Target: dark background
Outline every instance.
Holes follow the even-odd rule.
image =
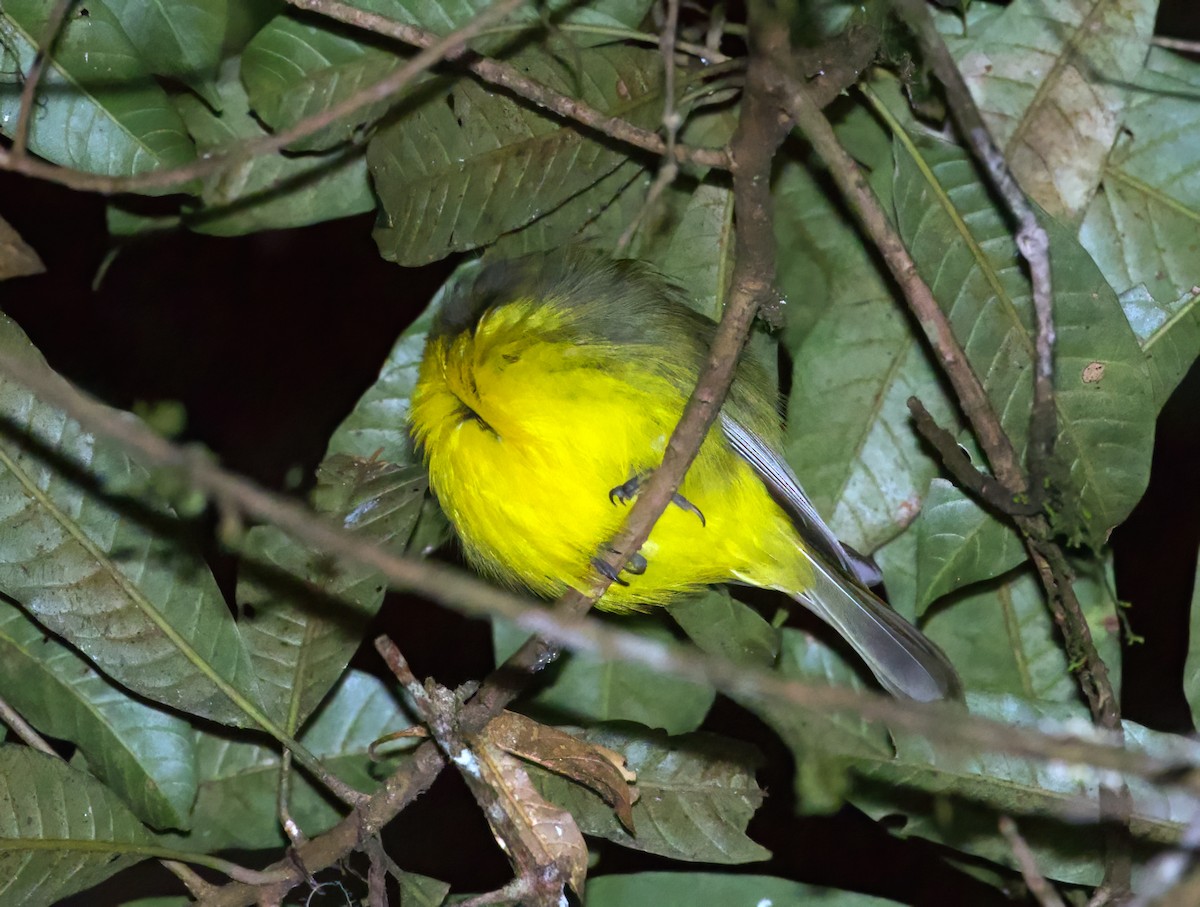
[[[181,232],[122,247],[95,289],[92,285],[109,249],[103,199],[0,172],[0,212],[44,258],[47,274],[0,284],[0,305],[30,336],[54,368],[114,405],[128,409],[140,401],[178,400],[187,408],[187,437],[216,451],[225,466],[276,489],[312,475],[330,433],[374,378],[396,335],[417,315],[449,271],[448,263],[406,272],[380,259],[370,238],[371,215],[294,230],[224,240]],[[1146,642],[1125,648],[1123,704],[1126,717],[1155,728],[1188,732],[1192,721],[1180,687],[1188,632],[1188,611],[1200,534],[1200,418],[1200,370],[1193,369],[1161,416],[1149,491],[1131,518],[1113,534],[1119,596],[1132,604],[1129,620]],[[933,846],[893,839],[852,809],[826,819],[793,817],[790,755],[765,728],[721,699],[706,726],[756,741],[768,754],[768,768],[760,778],[770,795],[750,832],[777,855],[771,862],[736,869],[840,886],[927,905],[1006,903],[996,892],[940,861]],[[510,873],[474,804],[453,773],[448,773],[389,829],[389,849],[404,868],[450,881],[457,891],[483,891],[506,883]],[[414,599],[392,598],[385,606],[379,629],[387,630],[388,616],[404,613],[405,649],[419,675],[432,674],[448,685],[483,676],[491,666],[488,627]],[[176,883],[145,863],[105,889],[72,900],[79,904],[120,903],[139,889],[177,891]],[[1158,34],[1200,38],[1193,0],[1167,0],[1160,15]],[[662,861],[599,844],[599,873],[663,868]],[[214,545],[209,555],[225,591],[232,592],[235,564]]]

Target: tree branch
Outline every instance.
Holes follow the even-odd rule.
[[[622,118],[607,115],[569,96],[556,91],[526,76],[517,68],[507,63],[478,55],[464,47],[446,56],[447,60],[458,62],[483,82],[503,88],[539,107],[629,145],[659,155],[667,153],[667,144],[657,133],[637,127]],[[417,47],[429,47],[437,38],[431,33],[418,27],[363,10],[337,0],[286,0],[290,5]],[[674,151],[677,162],[722,169],[730,169],[729,154],[723,149],[699,149],[678,145]]]
[[[848,688],[806,684],[780,678],[777,674],[697,652],[683,645],[660,643],[592,620],[551,611],[448,567],[396,557],[303,506],[223,471],[209,458],[165,440],[129,414],[115,412],[83,395],[44,365],[0,352],[0,369],[33,391],[46,403],[59,407],[88,431],[117,443],[148,467],[176,469],[190,485],[243,517],[273,524],[307,544],[380,571],[392,588],[417,589],[433,600],[469,614],[500,616],[557,644],[612,660],[632,661],[694,681],[711,684],[727,694],[753,699],[769,699],[807,710],[847,710],[900,731],[911,731],[950,745],[1107,768],[1171,784],[1179,762],[1130,751],[1108,743],[1016,727],[945,709],[942,705],[905,702]],[[298,857],[311,871],[328,866],[359,846],[419,795],[445,765],[434,743],[426,740],[376,794],[361,802],[339,826],[297,848]],[[203,901],[216,905],[253,903],[260,892],[252,886],[230,883]],[[302,882],[304,875],[287,859],[267,870],[272,878],[282,873],[281,887]],[[488,712],[488,703],[476,697],[464,708],[464,718]]]
[[[467,43],[485,29],[499,22],[527,0],[498,0],[460,28],[442,38],[434,40],[405,64],[379,81],[357,92],[336,105],[302,120],[290,128],[271,135],[237,144],[223,151],[214,152],[182,166],[123,177],[115,177],[88,173],[46,163],[34,158],[14,155],[13,150],[0,148],[0,168],[57,183],[74,189],[109,194],[179,187],[252,158],[282,150],[297,140],[307,137],[363,108],[393,96],[420,75],[446,58],[462,54]]]

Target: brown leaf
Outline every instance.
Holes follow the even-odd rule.
[[[3,218],[0,218],[0,280],[43,273],[45,267],[38,255]]]
[[[629,832],[635,834],[632,806],[637,799],[636,774],[625,767],[625,756],[608,748],[581,740],[562,730],[545,725],[518,713],[504,712],[491,721],[484,732],[488,742],[512,754],[572,780],[590,789],[603,798]]]
[[[581,894],[586,880],[588,853],[582,834],[571,814],[546,801],[537,791],[520,761],[496,746],[482,744],[475,748],[483,779],[498,795],[485,813],[498,841],[513,861],[519,877],[533,879],[542,877],[542,868],[554,864],[574,891]],[[504,815],[492,815],[497,807]]]

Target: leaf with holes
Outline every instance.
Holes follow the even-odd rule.
[[[928,137],[914,139],[901,129],[896,140],[895,210],[900,234],[956,334],[1018,454],[1026,447],[1032,391],[1033,347],[1031,290],[1006,219],[965,151]],[[1062,494],[1056,527],[1098,549],[1112,529],[1126,518],[1146,488],[1155,417],[1149,373],[1141,350],[1116,297],[1091,259],[1066,228],[1047,221],[1054,281],[1054,317],[1056,328],[1055,383],[1057,425],[1056,458],[1064,474],[1055,478]]]
[[[196,154],[182,122],[163,89],[159,87],[104,0],[95,0],[71,8],[42,76],[30,123],[29,150],[62,166],[113,176],[129,176],[188,163]],[[54,5],[38,0],[6,0],[0,8],[0,74],[28,73]],[[0,78],[0,130],[11,137],[17,123],[22,81],[4,74]]]
[[[174,516],[165,506],[116,498],[99,487],[146,489],[152,476],[113,443],[97,440],[67,415],[8,378],[0,380],[0,414],[8,426],[0,447],[0,591],[22,604],[41,624],[68,640],[114,680],[153,700],[228,725],[253,726],[259,713],[257,682],[242,638],[208,568],[182,537]],[[0,318],[0,350],[43,371],[47,380],[59,381],[13,322]]]

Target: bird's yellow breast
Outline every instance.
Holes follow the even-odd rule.
[[[578,341],[562,322],[567,316],[558,308],[518,301],[486,312],[472,331],[430,339],[413,398],[411,427],[427,461],[432,487],[478,569],[550,597],[587,583],[591,559],[619,529],[628,507],[610,496],[614,488],[658,466],[696,376],[675,371],[667,356],[660,361],[598,340]],[[679,492],[705,517],[676,506],[669,507],[641,552],[648,565],[643,575],[623,574],[628,586],[612,585],[600,606],[621,610],[663,603],[678,594],[708,584],[739,579],[767,587],[799,589],[797,538],[790,522],[749,467],[713,429]]]

